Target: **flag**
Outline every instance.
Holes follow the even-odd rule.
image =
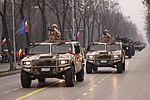
[[[78,38],[80,38],[80,32],[78,30],[77,37]]]
[[[19,57],[22,57],[23,56],[23,52],[21,48],[19,50]]]
[[[76,41],[78,41],[78,40],[80,37],[79,27],[77,27],[77,30],[74,36],[75,36]]]
[[[73,50],[72,43],[69,48],[68,53],[71,54],[75,55],[73,52]]]
[[[2,41],[2,45],[4,45],[6,43],[6,39],[5,37]]]
[[[26,19],[25,26],[25,32],[27,33],[29,31],[28,28],[28,21]]]
[[[28,23],[25,17],[23,21],[22,21],[18,30],[19,35],[23,35],[24,34],[27,32],[28,32]]]

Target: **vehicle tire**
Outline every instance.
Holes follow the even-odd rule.
[[[123,65],[122,62],[118,62],[117,65],[117,73],[122,73],[123,69]]]
[[[46,79],[42,77],[39,77],[38,80],[39,83],[45,83]]]
[[[88,74],[92,73],[92,68],[91,64],[87,62],[86,65],[86,73]]]
[[[71,68],[67,70],[65,74],[65,83],[67,87],[73,87],[74,85],[75,79],[74,75],[74,71],[73,68]]]
[[[130,50],[129,55],[129,56],[127,57],[132,58],[132,55]]]
[[[123,64],[123,71],[125,71],[125,61]]]
[[[76,74],[76,78],[77,82],[82,82],[84,79],[84,68],[82,66],[82,69]]]
[[[97,72],[98,71],[98,67],[97,66],[93,66],[93,71]]]
[[[136,55],[135,54],[135,50],[132,50],[132,56]]]
[[[21,83],[23,88],[30,88],[31,84],[31,74],[27,72],[26,73],[23,69],[21,72]]]

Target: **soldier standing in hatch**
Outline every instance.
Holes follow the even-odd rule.
[[[103,33],[102,40],[102,42],[106,43],[110,43],[111,41],[111,37],[108,30],[106,28]]]
[[[57,24],[53,24],[52,27],[52,29],[49,29],[49,31],[48,36],[50,41],[59,40],[61,40],[61,33],[58,29],[58,28]]]

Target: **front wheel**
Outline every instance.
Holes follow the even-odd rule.
[[[122,73],[123,69],[123,65],[121,61],[117,64],[117,73]]]
[[[30,88],[31,84],[31,74],[27,72],[26,73],[23,69],[21,72],[21,83],[23,88]]]
[[[67,87],[73,87],[74,85],[75,80],[74,76],[74,72],[73,68],[71,68],[67,70],[65,74],[65,83]]]
[[[76,74],[76,78],[78,82],[80,82],[84,80],[84,68],[82,66],[82,69]]]
[[[125,61],[123,64],[123,71],[125,71]]]
[[[86,65],[86,73],[88,74],[92,73],[92,68],[91,64],[87,62]]]
[[[93,71],[97,72],[98,71],[98,67],[97,66],[93,66]]]

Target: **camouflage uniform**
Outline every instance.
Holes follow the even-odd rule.
[[[61,40],[61,34],[59,30],[58,31],[58,27],[57,24],[53,24],[52,27],[52,31],[49,32],[48,35],[50,41],[59,40]]]
[[[106,43],[110,43],[111,41],[111,37],[107,30],[105,30],[102,37],[102,42]]]

